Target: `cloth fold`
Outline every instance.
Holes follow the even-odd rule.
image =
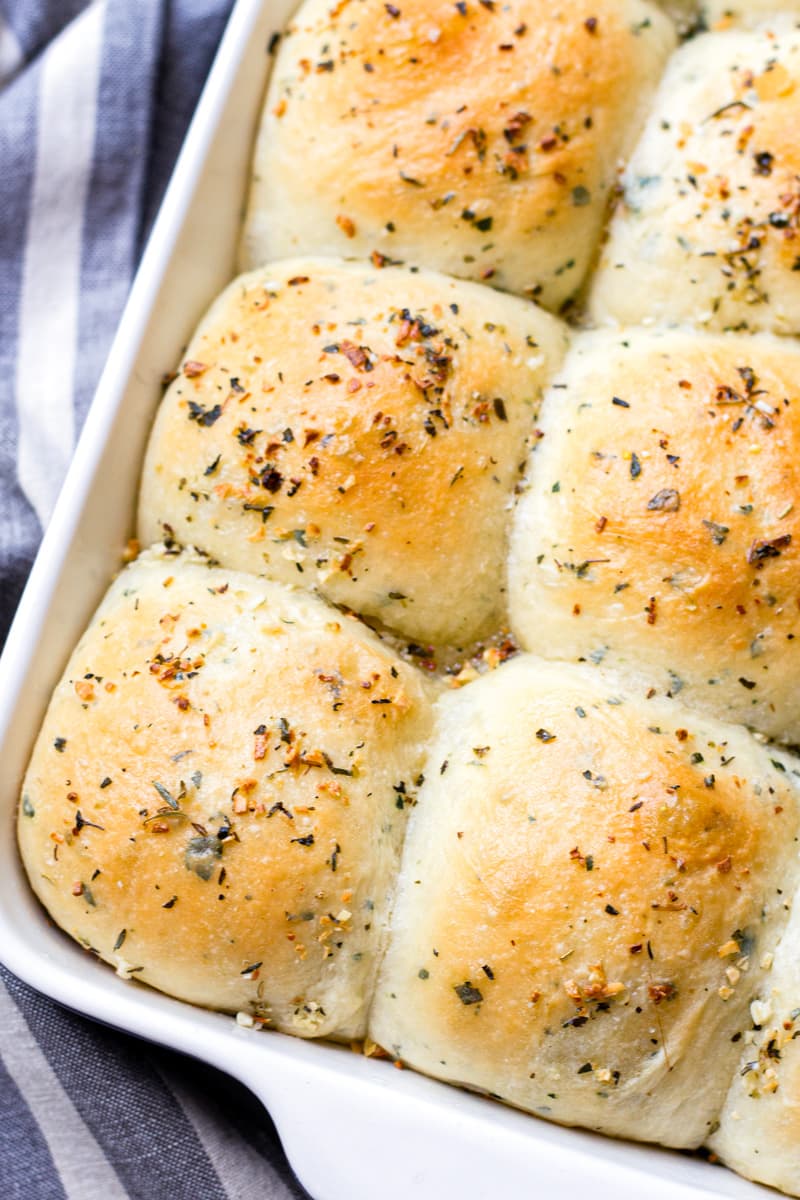
[[[58,492],[123,306],[137,263],[231,7],[231,0],[0,0],[0,641],[4,637]],[[0,967],[0,1184],[8,1200],[276,1200],[307,1196],[290,1171],[269,1117],[258,1101],[236,1082],[205,1066],[100,1027],[51,1003]]]

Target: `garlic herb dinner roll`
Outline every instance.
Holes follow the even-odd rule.
[[[146,554],[115,581],[56,688],[24,782],[18,825],[21,851],[32,886],[56,923],[123,974],[193,1003],[235,1012],[300,1036],[356,1037],[362,1034],[385,929],[405,819],[419,782],[421,746],[429,727],[428,683],[355,619],[344,617],[306,593],[204,565],[192,557]]]
[[[277,52],[255,155],[254,176],[242,247],[244,268],[303,251],[422,265],[526,295],[555,311],[576,292],[586,273],[600,234],[619,162],[638,132],[676,34],[666,16],[644,0],[502,0],[400,0],[396,5],[377,0],[305,0]]]
[[[631,330],[580,335],[539,415],[541,438],[529,462],[529,486],[518,505],[512,537],[509,592],[512,627],[524,646],[548,658],[579,659],[623,669],[643,697],[652,689],[677,695],[686,703],[794,744],[800,737],[800,349],[785,339]]]
[[[169,538],[197,546],[225,565],[306,587],[417,640],[460,643],[495,631],[505,614],[503,567],[510,502],[537,416],[542,390],[566,349],[566,327],[527,302],[436,274],[304,258],[270,266],[235,281],[216,302],[195,336],[157,417],[144,468],[139,525],[143,545]]]
[[[716,329],[800,333],[800,192],[797,181],[800,168],[797,134],[800,117],[800,31],[779,23],[774,31],[715,33],[694,38],[676,52],[667,68],[650,119],[623,175],[624,197],[613,221],[592,290],[590,309],[594,321],[636,324],[646,319],[670,323],[686,321]]]
[[[371,1036],[392,1054],[428,1074],[476,1088],[555,1121],[677,1147],[697,1147],[711,1130],[738,1062],[751,1001],[763,979],[762,957],[775,949],[797,884],[798,793],[747,731],[696,715],[678,703],[658,698],[646,706],[599,672],[520,656],[469,687],[442,696],[419,803],[410,819],[390,937],[369,1022]]]

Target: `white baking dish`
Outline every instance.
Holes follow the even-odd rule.
[[[23,598],[0,665],[0,800],[8,834],[0,846],[0,959],[23,980],[67,1006],[119,1028],[193,1055],[233,1074],[260,1096],[274,1117],[293,1167],[316,1200],[447,1200],[451,1198],[582,1197],[590,1191],[594,1200],[697,1200],[714,1196],[763,1198],[775,1194],[690,1156],[622,1143],[550,1125],[483,1099],[338,1048],[240,1028],[230,1017],[199,1010],[117,977],[53,926],[28,889],[16,851],[13,824],[19,786],[48,698],[69,654],[117,567],[132,526],[140,464],[164,374],[177,363],[186,339],[210,299],[232,276],[252,138],[261,102],[270,35],[286,21],[297,0],[238,0],[136,281],[67,480]]]

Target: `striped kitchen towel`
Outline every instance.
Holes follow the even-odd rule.
[[[5,634],[40,538],[51,512],[152,219],[231,6],[231,0],[0,0],[0,641]],[[0,1192],[10,1200],[273,1200],[306,1195],[291,1174],[268,1115],[243,1088],[210,1069],[91,1024],[33,992],[0,967]]]

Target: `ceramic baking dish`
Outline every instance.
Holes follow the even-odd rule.
[[[120,978],[54,927],[29,891],[16,850],[14,819],[20,782],[51,691],[74,645],[116,570],[131,530],[141,460],[165,373],[172,369],[206,304],[232,277],[253,136],[262,98],[271,35],[283,26],[297,0],[238,0],[140,269],[55,514],[41,548],[0,663],[0,799],[7,835],[0,843],[0,959],[22,979],[68,1007],[116,1027],[195,1056],[229,1072],[258,1094],[274,1117],[293,1167],[316,1200],[432,1200],[537,1197],[613,1200],[697,1200],[717,1196],[757,1198],[776,1194],[691,1156],[634,1145],[550,1125],[490,1101],[340,1048],[238,1027],[231,1017],[197,1009]]]

